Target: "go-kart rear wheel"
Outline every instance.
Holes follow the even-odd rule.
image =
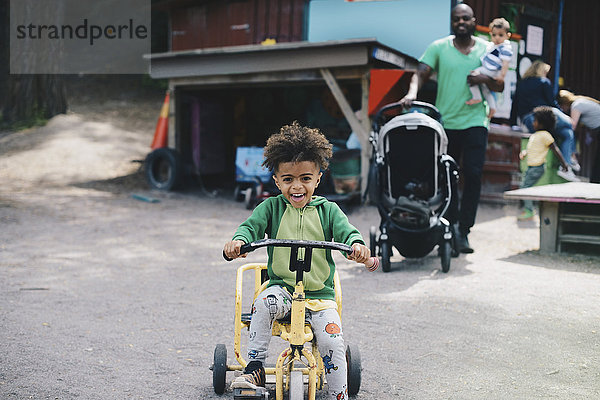
[[[446,273],[449,271],[451,262],[452,250],[452,245],[450,240],[444,240],[440,245],[440,252],[442,272]]]
[[[357,346],[351,345],[349,344],[346,348],[347,374],[348,395],[355,396],[359,392],[361,383],[361,372],[362,370],[360,353]]]
[[[381,265],[383,272],[389,272],[391,268],[391,247],[388,241],[381,241],[380,245],[381,253]]]
[[[377,229],[375,226],[371,226],[370,229],[369,235],[370,243],[369,241],[371,256],[376,257],[377,255],[377,250],[376,233]]]
[[[215,393],[219,394],[223,394],[225,390],[226,379],[227,363],[227,350],[225,344],[217,344],[215,348],[214,355],[214,362],[212,370],[213,372],[213,385]]]
[[[302,371],[297,370],[293,370],[290,374],[289,393],[289,400],[304,400],[304,389],[303,376]]]

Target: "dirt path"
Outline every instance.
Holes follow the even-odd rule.
[[[147,152],[161,98],[140,105],[139,113],[123,114],[132,104],[105,104],[103,108],[86,108],[52,119],[46,127],[15,133],[0,133],[0,363],[0,397],[7,399],[204,399],[233,398],[230,392],[221,397],[214,395],[209,368],[215,343],[226,343],[232,363],[234,270],[243,262],[224,263],[220,256],[222,245],[249,212],[225,195],[213,199],[196,190],[183,193],[148,192],[134,161],[142,159]],[[515,207],[482,206],[470,239],[477,252],[454,260],[449,274],[439,272],[439,259],[432,255],[420,260],[405,260],[396,254],[391,273],[369,272],[338,257],[344,295],[345,339],[361,348],[364,381],[358,399],[521,399],[540,398],[585,399],[600,398],[600,258],[588,256],[546,256],[535,251],[538,241],[538,223],[517,225]],[[365,235],[371,225],[379,222],[375,208],[362,206],[349,216]],[[157,204],[132,199],[134,192],[159,199]],[[251,255],[248,261],[263,261],[264,253]]]

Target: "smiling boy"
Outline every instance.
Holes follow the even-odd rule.
[[[270,137],[264,150],[265,159],[264,165],[274,173],[273,179],[281,192],[279,196],[268,198],[257,206],[250,217],[239,226],[231,241],[225,244],[223,251],[230,258],[240,257],[240,249],[243,244],[265,238],[311,240],[340,242],[352,246],[354,253],[348,258],[360,263],[366,263],[371,254],[358,230],[350,224],[346,216],[336,204],[314,194],[322,175],[321,170],[327,168],[329,159],[332,155],[332,146],[319,130],[301,126],[295,122],[281,128],[280,132]],[[303,276],[307,303],[306,318],[311,324],[321,354],[329,356],[328,362],[337,368],[328,369],[327,377],[329,392],[332,399],[347,397],[347,371],[341,321],[336,307],[333,281],[335,266],[330,250],[314,249],[311,270]],[[254,303],[247,348],[249,362],[242,375],[233,380],[232,388],[255,388],[265,384],[264,364],[271,336],[271,327],[274,319],[283,318],[291,309],[291,296],[295,283],[295,273],[289,270],[290,248],[268,248],[268,261],[267,268],[269,279],[268,288],[258,296]],[[336,335],[329,333],[334,324]]]

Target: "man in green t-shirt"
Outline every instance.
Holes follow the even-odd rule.
[[[448,152],[461,166],[461,175],[464,180],[463,191],[459,209],[458,201],[453,202],[447,217],[455,227],[456,243],[457,250],[463,253],[472,253],[473,249],[467,239],[470,229],[474,224],[481,191],[481,179],[487,144],[488,126],[486,103],[467,105],[466,101],[472,97],[468,85],[485,84],[490,90],[500,92],[504,89],[504,83],[482,74],[472,72],[481,65],[481,57],[486,52],[487,42],[472,35],[476,26],[473,10],[462,2],[453,8],[451,14],[451,25],[454,35],[439,39],[430,44],[421,58],[417,72],[413,75],[407,95],[399,101],[409,108],[423,84],[429,80],[433,73],[437,73],[437,89],[436,106],[441,113],[444,127],[449,140]]]

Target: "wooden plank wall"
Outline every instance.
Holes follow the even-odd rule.
[[[577,93],[600,99],[600,1],[578,0],[566,0],[564,4],[562,34],[561,59],[561,69],[560,74],[564,79],[565,87]],[[513,1],[491,0],[468,0],[464,2],[473,8],[478,24],[486,25],[494,18],[500,16],[501,3],[509,3],[527,5],[552,12],[556,15],[556,19],[549,34],[549,40],[546,44],[548,51],[548,56],[546,61],[554,67],[559,4],[559,0],[531,0]],[[555,79],[551,71],[550,80]]]
[[[576,0],[565,1],[561,66],[561,75],[565,80],[565,86],[577,94],[581,94],[600,99],[600,1]]]
[[[305,11],[309,0],[254,0],[238,1],[229,0],[225,1],[210,1],[197,4],[173,5],[170,10],[171,32],[171,51],[252,44],[257,44],[267,39],[273,39],[279,42],[300,41],[304,39]]]

